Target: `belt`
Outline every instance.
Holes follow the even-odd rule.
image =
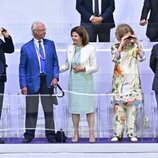
[[[40,77],[46,76],[46,74],[44,73],[40,73]]]

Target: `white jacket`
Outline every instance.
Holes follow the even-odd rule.
[[[82,48],[81,51],[81,57],[80,62],[81,66],[85,67],[86,68],[86,72],[84,73],[88,74],[96,72],[98,69],[97,61],[96,56],[96,51],[95,47],[89,44],[88,44]],[[60,67],[60,72],[63,72],[69,70],[71,67],[72,60],[75,52],[75,45],[69,45],[67,49],[67,57],[65,63],[65,64]]]

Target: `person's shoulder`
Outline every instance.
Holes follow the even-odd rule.
[[[69,44],[67,47],[68,51],[70,49],[74,49],[75,45],[73,44]]]
[[[118,48],[120,44],[121,43],[116,43],[110,47],[112,48],[110,49],[118,49]]]
[[[91,53],[95,53],[97,51],[96,46],[90,43],[89,43],[83,47],[83,50]]]
[[[85,48],[92,49],[96,49],[96,48],[93,44],[89,43],[86,45],[85,44]]]
[[[158,48],[158,43],[156,44],[154,44],[152,48]]]
[[[50,39],[44,39],[44,41],[50,43],[54,43],[54,41]]]
[[[33,40],[28,41],[27,43],[23,44],[21,48],[25,48],[30,46],[32,44]]]

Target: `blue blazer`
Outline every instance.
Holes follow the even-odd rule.
[[[40,87],[40,68],[38,58],[34,44],[34,40],[33,39],[21,47],[21,52],[19,68],[19,76],[20,88],[27,87],[28,93],[29,94],[38,92],[38,91]],[[52,87],[50,86],[52,79],[56,78],[59,79],[59,69],[58,60],[54,43],[53,41],[46,39],[44,39],[44,45],[46,56],[46,83],[48,88]]]
[[[115,5],[114,0],[102,0],[101,16],[103,19],[102,23],[108,23],[111,28],[115,27],[113,15],[113,13],[115,9]],[[81,17],[81,23],[92,23],[89,21],[90,17],[95,13],[93,13],[92,2],[94,0],[77,0],[76,3],[76,8],[79,13],[80,13]]]

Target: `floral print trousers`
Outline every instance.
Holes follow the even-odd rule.
[[[137,110],[137,106],[128,105],[130,106],[124,105],[114,105],[114,125],[113,129],[114,135],[120,138],[124,137],[123,136],[124,128],[126,127],[127,132],[127,136],[130,137],[136,137],[136,126]]]

